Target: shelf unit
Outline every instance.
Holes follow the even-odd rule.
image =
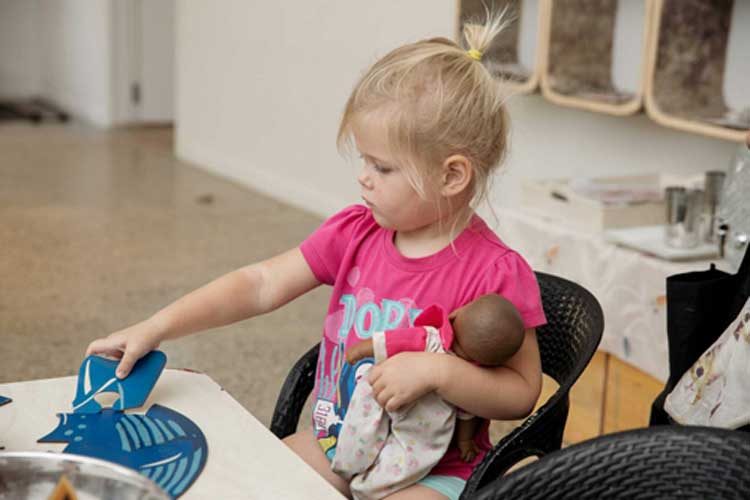
[[[630,115],[639,111],[642,107],[645,84],[645,62],[648,51],[648,39],[651,3],[647,0],[542,0],[542,38],[541,90],[545,98],[556,104],[619,116]]]
[[[644,109],[651,120],[663,126],[731,141],[743,142],[750,127],[750,31],[750,0],[497,0],[491,4],[496,9],[508,8],[513,22],[493,43],[482,59],[490,71],[513,93],[532,93],[539,87],[544,97],[554,104],[618,116],[632,115]],[[458,0],[457,39],[462,40],[462,25],[473,18],[484,22],[486,0]]]
[[[750,127],[750,32],[750,2],[727,0],[653,0],[653,7],[645,100],[646,110],[651,119],[664,126],[717,138],[743,142]]]

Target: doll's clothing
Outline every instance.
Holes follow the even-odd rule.
[[[444,455],[452,441],[457,409],[432,392],[396,412],[387,412],[376,401],[366,377],[369,367],[355,389],[339,435],[336,453],[332,462],[332,469],[350,482],[350,489],[355,499],[372,499],[381,498],[415,483],[427,476]],[[403,350],[445,353],[444,343],[452,343],[453,333],[447,318],[440,308],[430,307],[415,320],[415,326],[430,323],[436,326],[422,326],[373,333],[373,346],[377,363]],[[474,418],[462,411],[460,418]]]

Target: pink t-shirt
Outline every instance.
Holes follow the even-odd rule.
[[[435,304],[450,312],[486,293],[498,293],[513,303],[520,313],[526,328],[535,328],[545,323],[538,286],[532,270],[521,256],[509,248],[489,229],[481,218],[475,216],[467,228],[448,246],[435,254],[421,258],[408,258],[401,255],[393,243],[394,232],[380,227],[366,206],[354,205],[334,215],[303,242],[300,248],[313,273],[320,282],[334,286],[324,327],[313,392],[313,426],[317,439],[330,460],[334,456],[337,436],[358,378],[362,373],[364,365],[373,363],[372,358],[363,360],[352,366],[345,362],[344,352],[352,344],[370,337],[376,331],[411,326],[423,308]],[[476,441],[482,452],[471,464],[461,461],[457,448],[451,448],[431,473],[467,478],[491,447],[487,424],[477,433]]]

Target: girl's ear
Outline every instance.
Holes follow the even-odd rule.
[[[473,174],[472,164],[466,156],[457,154],[449,157],[443,162],[442,169],[442,174],[440,190],[441,194],[446,197],[451,197],[463,192],[471,182]]]

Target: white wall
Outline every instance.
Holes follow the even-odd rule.
[[[56,0],[39,2],[36,13],[37,23],[36,35],[39,44],[40,64],[40,93],[58,104],[73,115],[105,127],[112,123],[112,68],[112,0]]]
[[[367,66],[399,44],[430,36],[453,36],[456,0],[369,1],[335,0],[324,2],[250,2],[236,0],[223,2],[220,8],[206,2],[177,2],[177,153],[182,158],[313,212],[326,215],[358,199],[354,167],[339,156],[334,145],[341,110],[356,79]],[[496,205],[517,203],[519,177],[532,177],[615,174],[665,171],[692,172],[725,167],[735,145],[660,128],[644,116],[617,118],[553,106],[538,96],[516,97],[509,104],[513,124],[511,156],[492,196]]]
[[[497,177],[493,200],[497,206],[519,202],[519,182],[523,178],[618,175],[661,172],[696,173],[711,169],[726,169],[737,144],[664,128],[656,124],[643,114],[629,117],[616,117],[553,105],[539,95],[514,97],[509,104],[511,120],[511,148],[505,172]]]
[[[420,0],[379,2],[339,0],[323,2],[251,2],[236,0],[223,2],[221,9],[207,2],[177,2],[177,83],[177,155],[318,213],[329,213],[345,203],[358,200],[354,173],[339,156],[334,145],[339,118],[347,97],[357,78],[366,67],[394,46],[422,36],[452,35],[455,0]]]
[[[40,89],[39,36],[35,19],[35,13],[38,6],[37,0],[0,0],[0,98],[25,98],[38,94]]]

